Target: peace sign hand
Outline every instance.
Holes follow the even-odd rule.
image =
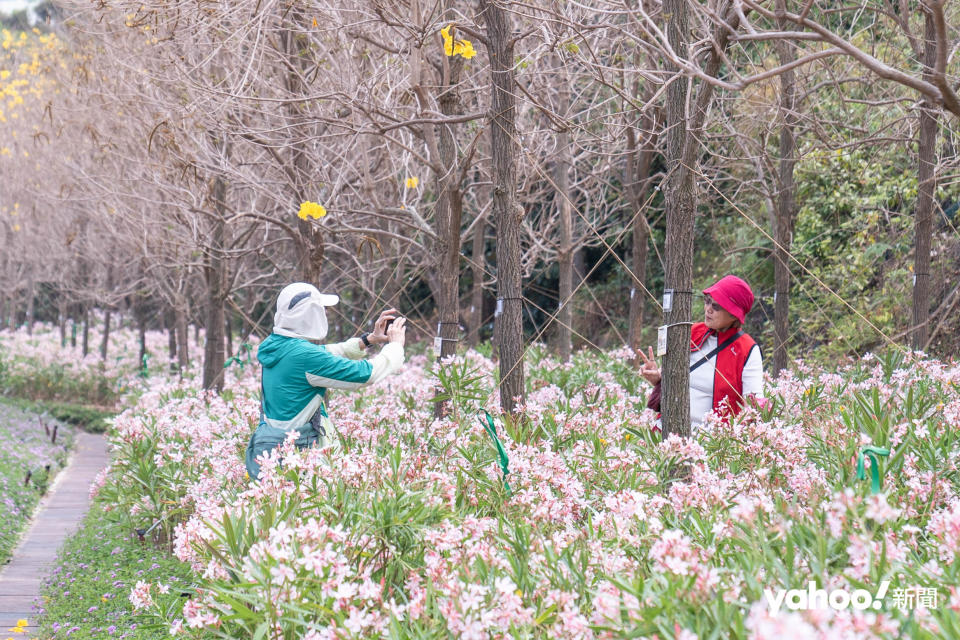
[[[645,354],[641,349],[637,349],[637,354],[642,358],[643,363],[639,370],[642,377],[652,384],[656,384],[661,381],[661,374],[651,347],[648,347],[648,353]]]

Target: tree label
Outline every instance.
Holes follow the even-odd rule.
[[[662,356],[666,355],[667,351],[667,325],[663,325],[658,328],[657,345],[657,356]]]

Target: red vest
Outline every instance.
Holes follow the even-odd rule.
[[[728,399],[730,408],[720,412],[720,415],[737,414],[741,411],[744,402],[742,374],[749,355],[757,343],[745,332],[739,338],[716,355],[716,363],[713,394],[713,409],[717,411],[724,399]],[[691,352],[696,351],[712,331],[702,322],[693,325],[691,329]],[[733,328],[717,335],[718,345],[735,334],[739,329]]]

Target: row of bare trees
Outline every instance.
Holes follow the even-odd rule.
[[[815,0],[509,1],[266,0],[192,4],[166,0],[63,1],[62,58],[47,65],[62,87],[16,126],[33,128],[38,169],[22,165],[3,196],[29,204],[33,229],[14,238],[2,262],[4,324],[15,301],[34,301],[38,282],[61,292],[62,317],[100,308],[130,307],[145,324],[151,309],[181,340],[191,320],[207,328],[204,385],[219,386],[229,319],[241,318],[246,331],[263,322],[279,284],[300,278],[342,293],[339,321],[348,332],[365,323],[376,306],[396,305],[415,313],[414,285],[425,282],[436,310],[424,332],[439,339],[442,357],[453,353],[461,340],[475,341],[492,314],[503,407],[511,412],[524,390],[525,281],[555,266],[558,272],[557,309],[542,309],[561,357],[569,358],[577,327],[572,304],[591,265],[575,266],[587,248],[617,262],[630,284],[628,344],[636,348],[644,338],[645,308],[660,308],[647,265],[653,265],[672,295],[664,383],[665,431],[684,432],[688,423],[687,348],[692,302],[697,207],[709,201],[730,204],[769,238],[775,274],[775,372],[787,364],[791,278],[807,274],[792,258],[791,240],[798,207],[794,170],[804,150],[846,148],[884,138],[918,151],[913,345],[924,346],[928,332],[930,243],[935,187],[953,160],[937,158],[938,133],[959,115],[952,8],[934,0],[910,3],[864,0],[841,7]],[[844,123],[815,112],[820,100],[831,100],[851,115]],[[327,216],[297,218],[301,202],[322,203]],[[653,245],[651,232],[665,215],[666,243]]]

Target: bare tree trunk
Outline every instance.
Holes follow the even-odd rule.
[[[164,314],[165,326],[168,333],[168,357],[169,369],[171,373],[176,373],[178,369],[176,362],[178,349],[177,348],[176,317],[172,309],[167,309]]]
[[[110,306],[105,305],[104,325],[101,340],[100,350],[101,360],[105,361],[107,357],[112,315],[112,310]],[[113,280],[112,265],[107,268],[106,288],[108,296],[111,291],[113,286]]]
[[[240,314],[240,335],[243,340],[246,340],[256,329],[256,327],[252,326],[252,321],[248,321],[248,316],[245,314]],[[252,315],[255,304],[256,297],[251,290],[247,290],[243,296],[243,308],[248,310]]]
[[[692,289],[693,234],[695,213],[694,172],[698,170],[698,159],[701,147],[700,140],[711,100],[714,84],[701,82],[691,114],[686,111],[690,80],[679,79],[667,89],[667,157],[668,173],[665,201],[667,217],[665,289],[673,289],[672,311],[664,315],[668,330],[667,354],[664,361],[662,397],[663,419],[663,438],[675,434],[690,437],[689,395],[689,366]],[[688,18],[686,0],[666,0],[664,6],[668,39],[680,56],[687,56]],[[730,32],[738,27],[739,19],[735,7],[727,5],[723,19],[714,30],[714,43],[704,70],[707,75],[716,77],[724,59],[722,54],[729,44]]]
[[[641,212],[649,190],[650,171],[656,147],[656,134],[653,133],[654,119],[645,113],[641,118],[644,141],[639,150],[633,126],[627,126],[627,181],[629,185],[628,191],[631,204],[631,217],[635,217],[632,227],[631,242],[631,269],[636,280],[631,283],[628,340],[629,345],[633,351],[641,347],[641,338],[644,322],[645,298],[637,287],[637,281],[642,284],[646,282],[646,268],[649,249],[648,235],[648,222],[645,213]]]
[[[71,305],[71,329],[70,344],[72,348],[77,348],[77,323],[79,312],[78,308],[76,303]]]
[[[67,343],[66,327],[67,315],[68,315],[66,299],[61,290],[58,295],[58,323],[61,347],[65,347]],[[0,328],[3,328],[2,320],[3,306],[0,304]]]
[[[218,391],[222,390],[223,384],[223,368],[225,360],[224,351],[224,311],[222,299],[211,296],[207,303],[206,318],[206,328],[203,374],[203,388],[209,390],[214,389]],[[210,278],[216,278],[216,266],[207,267]],[[215,280],[208,284],[208,291],[212,294],[216,284]]]
[[[459,330],[459,242],[462,211],[462,202],[459,197],[459,189],[447,184],[447,189],[451,191],[451,198],[444,208],[449,210],[442,214],[441,258],[439,267],[438,290],[439,295],[438,299],[439,335],[441,339],[441,358],[455,354]]]
[[[225,323],[226,355],[230,356],[234,354],[232,334],[232,323],[230,314],[225,312]]]
[[[462,215],[462,197],[459,167],[453,125],[438,125],[439,142],[438,147],[440,165],[444,172],[437,176],[438,193],[435,211],[439,244],[438,301],[439,335],[441,339],[441,359],[455,354],[459,331],[459,298],[460,238]],[[449,80],[438,100],[441,113],[445,116],[453,116],[459,113],[459,95],[455,88],[459,81],[459,73],[462,66],[461,58],[455,57],[449,61]]]
[[[515,118],[514,46],[511,22],[507,13],[500,4],[491,0],[480,0],[479,6],[486,28],[492,90],[491,109],[491,151],[493,159],[493,213],[497,236],[497,260],[498,308],[496,317],[500,375],[500,399],[503,410],[512,414],[516,408],[515,398],[525,399],[523,356],[522,297],[519,232],[523,211],[516,201],[516,158],[517,152]]]
[[[203,389],[221,391],[223,386],[225,312],[224,312],[226,277],[226,261],[224,257],[225,235],[225,210],[227,185],[223,176],[216,176],[213,181],[213,187],[211,191],[211,202],[216,211],[216,216],[212,223],[211,244],[204,268],[207,291],[207,303],[205,329],[206,333],[203,370]]]
[[[146,339],[146,329],[147,325],[146,318],[146,313],[143,307],[143,299],[138,299],[135,303],[135,313],[138,330],[138,347],[139,345],[138,361],[143,370],[147,356]]]
[[[930,301],[930,276],[932,224],[936,183],[935,169],[936,157],[936,142],[938,130],[938,117],[935,105],[924,99],[921,104],[918,148],[918,191],[915,224],[915,251],[913,305],[913,324],[912,347],[921,351],[926,345],[929,332]],[[928,10],[925,17],[924,78],[930,80],[936,59],[936,29],[933,17]]]
[[[189,365],[189,353],[190,349],[189,340],[189,330],[186,311],[179,303],[175,310],[175,314],[176,318],[175,322],[178,344],[177,356],[178,358],[178,366],[181,373],[187,369]]]
[[[797,161],[795,132],[798,119],[795,109],[795,73],[791,68],[780,75],[782,121],[780,135],[778,193],[774,230],[775,246],[774,251],[775,293],[775,342],[773,372],[774,376],[788,365],[787,345],[789,338],[790,263],[789,259],[796,213],[796,190],[794,178],[794,169]],[[793,62],[796,57],[794,41],[779,40],[777,44],[780,64],[785,66]],[[784,10],[784,0],[778,0],[778,9]],[[787,29],[786,21],[780,19],[780,28]]]
[[[439,124],[424,132],[437,192],[434,208],[437,268],[435,274],[428,279],[437,307],[438,317],[437,335],[440,345],[439,357],[443,359],[455,354],[459,335],[459,306],[460,242],[462,210],[461,174],[453,124]],[[444,57],[437,101],[441,114],[448,117],[457,115],[461,112],[458,88],[463,62],[461,56]],[[421,102],[425,102],[424,91],[420,81],[421,61],[417,57],[411,70]],[[439,400],[434,403],[434,415],[438,417],[447,412],[446,401]],[[441,5],[446,15],[453,21],[455,15],[450,8],[453,3],[448,0]],[[414,7],[414,11],[419,21],[419,7]]]
[[[105,312],[104,321],[103,333],[101,338],[100,351],[101,360],[105,361],[107,359],[109,338],[111,326],[112,311],[108,308]]]
[[[298,65],[299,69],[291,67],[284,77],[287,90],[293,95],[305,95],[307,91],[302,77],[310,63],[302,53],[310,47],[304,33],[298,32],[299,26],[306,23],[303,7],[295,3],[284,7],[284,13],[288,12],[291,28],[281,31],[281,44],[291,64]],[[300,278],[305,282],[321,287],[320,276],[324,252],[323,236],[310,220],[298,220],[296,225],[298,236],[294,241]],[[297,140],[290,143],[292,172],[287,174],[293,195],[298,204],[310,199],[307,192],[311,175],[310,160],[303,141]],[[291,130],[306,130],[305,103],[290,101],[286,104]]]
[[[82,341],[82,354],[85,358],[89,351],[90,318],[89,303],[85,302],[83,304],[83,318]]]
[[[665,196],[666,216],[666,243],[665,288],[672,291],[672,310],[664,313],[664,321],[667,326],[667,350],[662,369],[662,434],[665,439],[673,434],[690,437],[689,368],[690,323],[692,308],[692,271],[694,212],[695,208],[693,174],[689,166],[684,166],[688,121],[687,105],[690,81],[685,77],[674,79],[667,91],[666,107],[667,117],[667,163],[668,173]],[[687,55],[688,21],[686,0],[664,0],[664,13],[667,17],[667,36],[672,47],[684,59]],[[671,64],[671,72],[680,73]]]
[[[571,160],[569,132],[565,130],[558,134],[558,144],[560,155],[556,169],[555,181],[557,188],[556,196],[560,217],[560,244],[558,253],[559,284],[556,341],[557,354],[561,361],[566,362],[570,360],[572,348],[572,326],[573,318],[571,304],[571,297],[573,292],[574,250],[572,239],[572,216],[569,189],[569,172]]]
[[[485,257],[485,241],[486,225],[485,221],[480,221],[475,225],[472,241],[472,261],[471,268],[473,281],[471,290],[470,329],[468,340],[469,345],[474,347],[479,344],[481,327],[483,320],[483,288]]]
[[[573,226],[570,187],[570,172],[572,168],[572,154],[569,130],[565,128],[557,133],[557,156],[554,179],[556,189],[555,198],[559,214],[560,243],[558,250],[558,268],[559,272],[558,303],[556,330],[556,350],[561,361],[566,362],[570,360],[572,348],[572,320],[571,298],[573,291]],[[560,82],[558,89],[558,113],[561,118],[566,118],[570,108],[570,88],[569,77],[562,72],[563,64],[558,55],[554,54],[554,60]]]
[[[31,275],[28,282],[27,294],[27,310],[26,319],[28,336],[33,334],[33,326],[35,319],[35,306],[36,288],[35,281],[32,275]]]

